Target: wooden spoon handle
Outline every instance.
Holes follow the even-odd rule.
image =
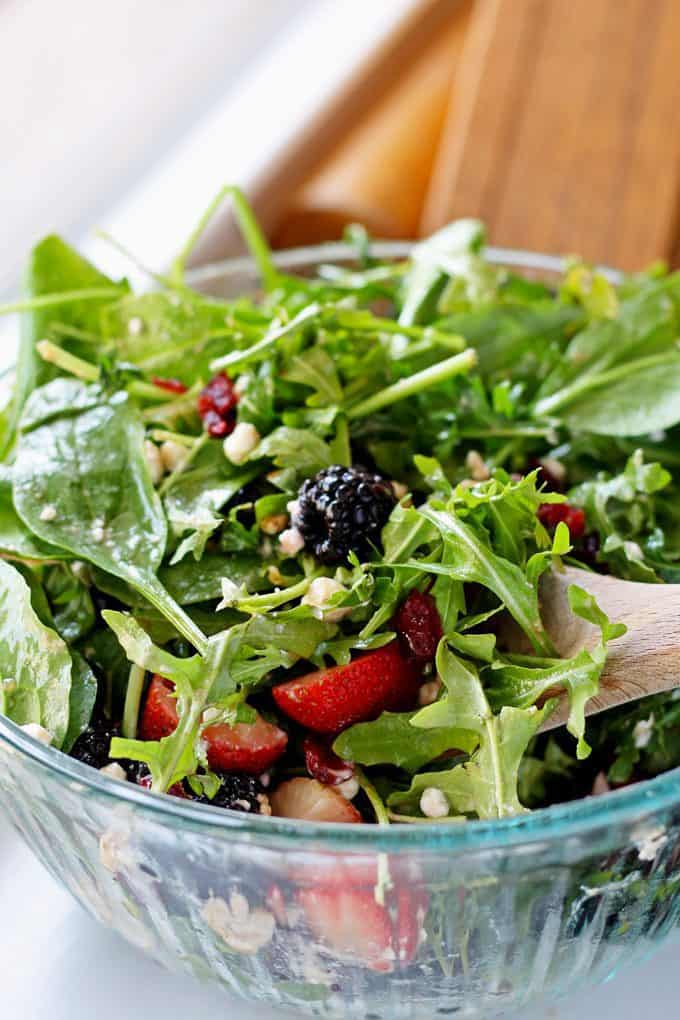
[[[478,0],[469,40],[453,88],[454,101],[443,137],[421,226],[424,235],[459,216],[479,216],[487,222],[492,243],[558,253],[574,253],[626,269],[638,269],[657,257],[673,258],[678,240],[677,210],[680,193],[680,81],[677,46],[680,35],[680,4],[675,0],[570,0]]]
[[[600,693],[588,702],[586,711],[589,715],[645,696],[680,687],[680,585],[646,584],[621,580],[568,567],[563,573],[549,572],[541,581],[541,605],[543,621],[560,654],[566,657],[571,656],[584,647],[592,647],[599,638],[599,630],[574,616],[569,609],[567,592],[570,584],[577,584],[591,593],[612,622],[623,622],[627,628],[626,634],[610,643],[605,667],[600,682]],[[565,697],[543,728],[550,729],[564,722],[569,712]]]

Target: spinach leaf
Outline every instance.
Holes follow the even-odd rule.
[[[59,636],[41,621],[32,606],[30,588],[20,573],[4,561],[0,560],[0,700],[0,711],[17,724],[38,723],[49,731],[56,746],[61,747],[64,743],[69,725],[69,706],[72,681],[72,661],[67,647]]]
[[[43,585],[50,603],[55,628],[62,638],[70,644],[84,638],[95,626],[95,610],[88,587],[66,565],[60,564],[45,570],[43,577]]]
[[[23,314],[17,364],[15,388],[10,418],[8,438],[14,435],[25,402],[33,390],[47,382],[56,374],[56,369],[40,358],[35,349],[35,343],[49,334],[51,324],[56,321],[99,334],[101,312],[115,295],[117,288],[121,293],[127,287],[125,283],[117,285],[55,234],[42,240],[32,251],[25,275],[25,290],[27,298],[38,298],[54,294],[102,288],[102,296],[96,300],[80,300],[76,298],[62,305],[35,309]]]
[[[191,551],[195,560],[200,560],[203,555],[207,541],[222,521],[218,511],[260,472],[255,467],[236,468],[225,457],[220,443],[213,442],[205,445],[189,468],[179,476],[164,498],[164,506],[171,529],[176,536],[186,535],[173,557],[173,563],[178,563]]]
[[[332,748],[341,758],[364,765],[390,764],[414,772],[443,753],[456,749],[467,753],[473,750],[477,743],[475,736],[468,731],[451,727],[428,729],[418,729],[410,724],[413,713],[397,713],[383,712],[379,718],[371,722],[359,723],[348,728],[337,737]]]
[[[41,541],[35,537],[16,512],[13,501],[11,468],[6,465],[0,465],[0,551],[9,558],[29,561],[52,560],[62,559],[69,556],[64,550]]]
[[[204,635],[169,595],[155,575],[165,549],[166,525],[160,502],[152,486],[142,451],[144,431],[137,415],[123,392],[109,398],[98,386],[85,386],[77,381],[56,379],[30,397],[26,409],[27,425],[23,425],[14,468],[14,501],[20,517],[39,539],[59,546],[128,582],[155,606],[199,649],[206,643]],[[37,412],[46,405],[51,409],[46,419]],[[72,408],[73,397],[85,409]]]

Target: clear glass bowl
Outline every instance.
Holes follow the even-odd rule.
[[[503,821],[381,827],[325,825],[248,816],[154,795],[104,776],[30,739],[11,723],[0,718],[0,804],[45,866],[93,915],[169,968],[223,985],[228,992],[325,1017],[422,1018],[456,1014],[485,1018],[609,979],[619,967],[640,959],[676,928],[680,909],[680,787],[678,770],[637,786]],[[223,296],[252,291],[258,282],[248,259],[196,272],[195,284]],[[328,261],[347,265],[352,254],[341,244],[283,254],[276,259],[286,269],[302,273]],[[514,252],[492,252],[493,260],[528,275],[554,280],[560,260]],[[375,249],[386,258],[404,256],[408,246],[388,243]],[[376,901],[376,884],[383,893],[384,906]]]

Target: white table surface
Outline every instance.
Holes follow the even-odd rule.
[[[186,234],[211,195],[226,179],[246,185],[285,134],[279,118],[269,118],[266,133],[261,132],[263,113],[270,108],[274,80],[278,108],[289,117],[303,117],[338,82],[348,57],[370,41],[411,0],[342,0],[315,0],[310,17],[267,50],[266,60],[251,67],[239,86],[204,115],[161,163],[151,169],[99,222],[150,265],[162,265]],[[3,820],[0,806],[0,1019],[5,1020],[200,1020],[282,1020],[282,1012],[229,1000],[220,992],[170,974],[91,920],[42,868]],[[680,947],[663,948],[651,962],[620,976],[606,986],[584,993],[575,988],[573,997],[556,1008],[540,1006],[521,1020],[602,1020],[638,1020],[647,1014],[669,1020],[679,1015],[676,969],[680,963]],[[0,330],[0,367],[13,359],[15,325],[5,322]],[[85,248],[111,271],[126,271],[100,242],[89,242]],[[218,157],[225,137],[239,139],[226,164]],[[249,6],[255,19],[259,0]],[[44,232],[56,225],[45,221]]]

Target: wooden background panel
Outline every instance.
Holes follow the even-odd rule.
[[[680,2],[674,0],[529,0],[478,0],[476,18],[454,87],[456,105],[448,122],[422,224],[425,233],[458,215],[479,215],[488,222],[492,242],[557,252],[571,252],[627,268],[637,268],[655,258],[675,255],[680,172]]]

